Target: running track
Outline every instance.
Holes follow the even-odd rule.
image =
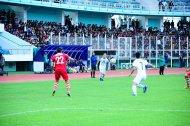
[[[12,75],[8,76],[4,75],[5,76],[0,76],[0,84],[4,83],[13,82],[24,82],[41,81],[54,80],[54,75],[52,74],[22,74],[18,75]],[[115,71],[107,71],[106,76],[107,77],[115,77],[128,76],[130,72],[130,70],[119,70]],[[165,70],[165,74],[185,74],[186,68],[176,68],[172,69],[167,69]],[[90,74],[89,72],[87,73],[81,73],[69,74],[69,78],[72,79],[89,78],[90,78]],[[147,70],[147,75],[158,75],[159,70],[157,69],[153,70]],[[99,77],[99,72],[96,72],[96,77]],[[132,74],[135,75],[135,73]]]

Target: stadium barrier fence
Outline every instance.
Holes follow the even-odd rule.
[[[155,62],[155,65],[158,66],[158,61],[160,54],[169,56],[168,57],[168,61],[170,66],[172,67],[174,63],[173,62],[179,59],[179,56],[182,55],[185,62],[186,66],[189,66],[189,61],[188,59],[190,51],[189,37],[177,37],[173,35],[169,36],[160,36],[162,37],[154,36],[145,36],[123,37],[114,37],[113,35],[109,35],[99,36],[101,35],[94,36],[91,34],[87,36],[83,34],[82,35],[74,34],[75,35],[68,34],[62,37],[60,32],[59,35],[53,35],[51,32],[50,39],[51,44],[55,44],[76,45],[91,45],[91,47],[89,47],[89,54],[94,51],[115,51],[118,62],[118,66],[120,65],[119,62],[121,60],[127,60],[131,63],[135,58],[135,54],[137,51],[141,53],[142,57],[146,58],[149,62]]]

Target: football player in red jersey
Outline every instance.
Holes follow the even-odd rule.
[[[186,87],[187,89],[190,88],[190,69],[188,69],[186,70],[187,74],[185,76],[186,84],[187,86]]]
[[[60,47],[58,48],[57,49],[57,54],[55,54],[52,58],[52,59],[54,63],[55,78],[54,89],[52,95],[53,97],[55,93],[58,86],[59,81],[61,76],[62,76],[63,80],[65,80],[67,90],[67,94],[70,98],[70,86],[68,78],[67,70],[66,69],[67,61],[68,59],[72,61],[74,59],[70,57],[66,54],[62,53],[62,49]]]

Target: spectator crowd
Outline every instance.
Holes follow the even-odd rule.
[[[165,11],[169,10],[171,12],[173,10],[174,4],[172,0],[160,0],[158,4],[159,8],[159,11]]]
[[[82,44],[82,37],[84,37],[85,41],[92,36],[93,40],[92,42],[94,49],[98,48],[94,44],[97,42],[97,38],[99,35],[100,46],[103,50],[104,37],[106,36],[108,45],[112,37],[114,38],[113,49],[118,49],[117,41],[118,43],[118,37],[132,37],[132,49],[136,49],[135,41],[137,41],[137,46],[138,50],[144,46],[144,57],[149,57],[149,46],[152,50],[156,50],[156,44],[158,50],[162,50],[164,48],[168,51],[172,46],[173,50],[172,55],[177,57],[180,55],[185,56],[186,51],[181,51],[181,54],[178,53],[179,46],[181,46],[182,50],[187,48],[187,41],[186,37],[190,35],[190,21],[180,20],[177,24],[177,28],[175,27],[174,22],[175,21],[165,20],[163,24],[163,30],[156,27],[149,27],[147,30],[140,26],[140,23],[138,19],[134,20],[130,20],[129,25],[125,23],[126,18],[122,23],[121,21],[121,26],[116,26],[114,18],[111,22],[111,28],[107,28],[107,27],[103,25],[91,24],[86,25],[82,23],[75,25],[72,24],[72,20],[69,16],[65,16],[65,25],[55,22],[48,22],[33,20],[27,20],[27,22],[23,22],[22,20],[18,20],[14,11],[10,10],[6,11],[2,9],[0,12],[0,23],[5,24],[5,30],[14,35],[24,40],[37,47],[42,47],[50,43],[50,38],[52,34],[57,42],[59,38],[55,36],[62,36],[62,41],[66,41],[65,37],[70,37],[70,43],[68,44],[73,44],[76,36],[79,44]],[[82,72],[87,71],[87,68],[83,62],[84,61],[78,60],[80,61],[74,61],[68,64],[69,68],[68,71],[77,72]],[[125,45],[125,41],[121,39],[120,46],[121,51],[119,56],[126,56]],[[156,51],[151,51],[151,57],[156,57]],[[180,36],[181,41],[180,45],[178,42]],[[171,55],[171,52],[167,51],[165,52]],[[141,43],[144,38],[144,45]],[[156,41],[155,36],[159,39]],[[171,46],[171,40],[172,39],[173,43]],[[138,36],[136,40],[135,36]],[[148,45],[150,41],[151,45]],[[152,37],[149,39],[150,35]]]
[[[141,41],[144,35],[145,45],[148,49],[149,36],[160,36],[161,41],[162,36],[167,36],[169,35],[174,36],[174,40],[180,36],[183,38],[187,36],[190,36],[190,21],[188,21],[180,20],[177,24],[177,28],[174,27],[174,23],[172,19],[171,23],[169,20],[164,21],[163,26],[163,30],[160,29],[156,27],[150,27],[147,29],[143,29],[145,28],[141,27],[138,19],[134,20],[130,20],[129,25],[125,24],[126,23],[121,23],[121,26],[115,26],[115,22],[113,18],[111,24],[112,24],[111,28],[107,28],[107,27],[103,25],[91,24],[86,25],[82,23],[77,24],[79,25],[74,25],[72,24],[72,20],[69,16],[69,15],[65,17],[65,26],[60,23],[52,22],[48,22],[33,20],[29,20],[26,22],[21,21],[23,20],[18,20],[14,11],[12,10],[4,11],[6,10],[0,10],[0,22],[4,24],[5,24],[5,30],[18,37],[28,42],[33,45],[38,47],[42,47],[50,43],[50,38],[51,34],[55,40],[53,41],[58,41],[58,37],[59,33],[61,37],[61,41],[66,41],[65,37],[70,37],[70,44],[74,44],[75,37],[77,37],[78,44],[82,44],[82,37],[85,37],[85,43],[91,35],[93,39],[94,38],[92,42],[94,44],[97,39],[98,35],[100,37],[99,41],[104,43],[104,38],[106,34],[108,45],[111,40],[112,36],[116,41],[114,41],[114,47],[112,48],[116,48],[119,46],[115,43],[117,43],[117,38],[120,37],[130,37],[139,36],[138,39],[138,45],[139,49],[142,45]],[[166,39],[166,43],[169,42],[169,39]],[[104,45],[100,43],[100,48]],[[92,45],[96,48],[98,47],[94,45]],[[122,49],[125,46],[121,46]],[[125,22],[125,18],[123,22]]]

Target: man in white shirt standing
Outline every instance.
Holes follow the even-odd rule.
[[[103,81],[103,79],[106,73],[106,67],[108,62],[109,62],[107,58],[106,57],[107,54],[105,52],[100,60],[99,71],[100,69],[100,81]]]
[[[131,72],[129,76],[131,76],[135,70],[136,68],[137,70],[137,74],[133,81],[132,89],[133,93],[132,96],[137,96],[137,86],[140,88],[142,88],[144,93],[146,92],[147,88],[147,86],[142,84],[142,82],[146,80],[146,67],[145,67],[146,65],[151,66],[154,68],[155,68],[155,66],[149,63],[145,60],[140,58],[140,54],[138,51],[136,54],[136,58],[133,63],[133,70]]]

